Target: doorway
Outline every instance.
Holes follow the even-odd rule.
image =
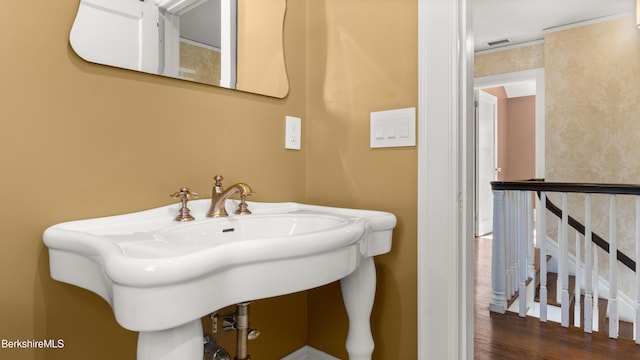
[[[536,69],[526,71],[476,78],[474,82],[474,88],[477,93],[476,125],[475,192],[475,236],[482,236],[492,232],[493,198],[490,185],[490,181],[511,181],[528,180],[532,178],[544,178],[544,69]],[[480,96],[485,91],[497,97],[498,109],[491,109],[494,100],[486,95]],[[495,115],[498,119],[482,118]]]
[[[534,128],[535,138],[535,178],[544,178],[545,174],[545,96],[544,68],[539,68],[530,70],[501,74],[487,76],[474,79],[474,89],[482,89],[493,88],[503,86],[512,86],[528,82],[533,82],[535,89],[531,93],[535,95],[535,124]],[[512,176],[507,175],[505,180],[513,180],[516,175]],[[502,167],[500,161],[498,161],[498,168]],[[497,179],[502,180],[503,173]],[[497,158],[500,159],[500,153]]]

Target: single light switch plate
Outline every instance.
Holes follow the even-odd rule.
[[[285,133],[285,148],[288,149],[301,150],[301,118],[289,116],[286,116]]]
[[[375,112],[371,112],[370,117],[370,148],[393,147],[404,147],[416,145],[416,108],[399,109]]]

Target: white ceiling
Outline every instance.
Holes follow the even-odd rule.
[[[486,43],[493,41],[508,38],[512,41],[510,45],[543,39],[542,30],[584,21],[631,12],[635,10],[635,0],[473,0],[473,26],[475,46],[475,52],[493,48]]]

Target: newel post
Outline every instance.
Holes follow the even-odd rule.
[[[504,198],[505,192],[502,190],[493,190],[493,229],[492,252],[492,300],[490,306],[490,311],[505,314],[507,307],[507,302],[505,290],[506,283],[505,274],[506,261],[505,258],[505,224],[504,220],[505,214]]]

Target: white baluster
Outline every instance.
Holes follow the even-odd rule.
[[[574,322],[574,327],[580,327],[581,321],[581,303],[580,299],[581,295],[581,291],[580,287],[581,281],[581,250],[580,233],[576,230],[575,245],[575,255],[576,261],[575,284],[575,291]]]
[[[540,198],[540,205],[538,209],[538,224],[539,228],[537,234],[537,239],[540,249],[540,321],[545,322],[547,321],[547,265],[546,232],[546,193],[541,191]]]
[[[513,279],[514,291],[517,292],[519,291],[520,279],[520,243],[521,236],[520,231],[521,231],[520,200],[520,192],[515,190],[513,194],[514,196],[514,223],[512,242],[513,246],[513,257],[514,275]]]
[[[534,214],[533,197],[534,193],[530,191],[527,191],[525,197],[526,201],[527,219],[527,240],[528,248],[527,252],[528,256],[528,277],[535,280],[535,255],[534,232]]]
[[[557,267],[556,290],[556,301],[555,299],[556,304],[561,304],[562,284],[562,279],[560,275],[562,272],[562,267],[565,263],[561,261],[562,253],[560,245],[561,244],[562,224],[562,219],[561,217],[557,219],[558,228],[557,231],[558,254]]]
[[[616,199],[615,195],[610,195],[610,226],[609,239],[610,243],[609,264],[610,273],[609,288],[610,290],[608,307],[609,311],[609,337],[616,339],[618,336],[618,309],[617,298],[618,294],[617,277],[617,250],[616,227]]]
[[[507,239],[507,245],[509,249],[510,281],[510,290],[511,298],[515,297],[518,287],[518,277],[517,254],[517,204],[515,191],[509,191],[509,198],[510,210],[509,212],[510,220],[508,224],[509,231],[509,235]]]
[[[594,301],[593,308],[593,322],[592,331],[599,331],[599,288],[598,290],[599,282],[599,271],[598,250],[597,245],[593,244],[592,246],[593,252],[593,297]]]
[[[562,221],[560,241],[560,261],[562,264],[560,272],[559,279],[562,283],[561,288],[562,288],[561,299],[561,324],[564,328],[569,326],[569,307],[568,270],[568,214],[567,193],[562,193]]]
[[[511,299],[512,295],[511,277],[512,273],[511,248],[511,240],[512,216],[511,195],[511,191],[505,191],[505,222],[504,226],[505,230],[504,236],[505,258],[505,286],[506,296],[507,300]]]
[[[591,217],[591,194],[585,194],[585,268],[584,272],[585,290],[584,312],[585,316],[584,327],[584,331],[588,333],[592,333],[593,325],[593,284],[592,261],[592,250]]]
[[[640,345],[640,275],[639,277],[640,271],[640,196],[636,196],[636,240],[635,244],[636,248],[636,252],[635,281],[635,295],[635,311],[634,334],[635,342]]]
[[[505,235],[505,210],[504,191],[498,190],[493,191],[493,228],[492,251],[492,300],[490,306],[490,311],[504,314],[506,311],[507,298],[506,297],[506,280]]]
[[[534,193],[530,191],[525,191],[525,206],[527,227],[526,230],[527,258],[527,278],[531,280],[531,285],[528,289],[527,296],[527,309],[531,309],[533,305],[535,296],[536,283],[535,279],[536,275],[535,262],[534,226]]]
[[[526,205],[527,207],[526,196],[527,192],[521,190],[518,194],[518,213],[519,217],[518,222],[519,229],[517,238],[519,249],[518,259],[519,271],[518,269],[519,277],[519,317],[526,317],[527,307],[528,303],[527,288],[528,273],[527,269],[528,263],[528,256],[527,252],[528,248],[527,223],[527,212]]]

